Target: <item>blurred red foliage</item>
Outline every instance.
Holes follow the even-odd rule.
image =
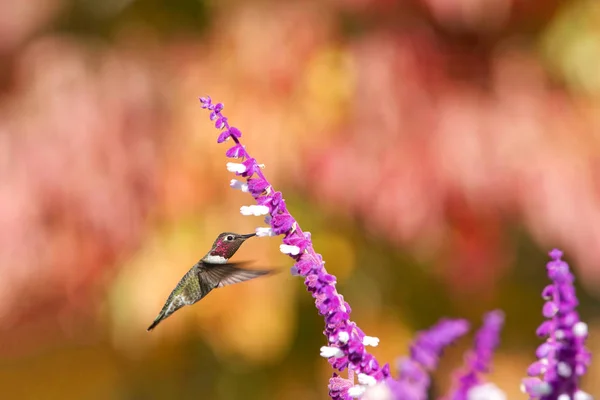
[[[99,47],[90,49],[75,41],[62,37],[47,37],[31,43],[19,53],[14,61],[12,90],[4,95],[0,101],[0,241],[0,270],[0,312],[2,328],[18,336],[21,323],[61,315],[69,319],[74,312],[85,315],[91,289],[105,276],[105,269],[137,246],[142,238],[147,218],[155,197],[162,114],[159,107],[158,94],[147,69],[116,50]]]
[[[357,93],[349,120],[327,148],[313,152],[309,189],[320,199],[360,214],[369,228],[375,232],[424,250],[422,256],[443,255],[440,264],[454,267],[447,269],[462,289],[474,286],[488,287],[498,273],[489,273],[507,262],[500,240],[501,221],[523,221],[543,247],[564,246],[575,254],[587,284],[598,285],[600,277],[591,267],[600,255],[597,242],[600,237],[600,213],[597,185],[597,161],[600,151],[596,134],[600,129],[599,120],[590,118],[594,103],[578,101],[555,89],[532,54],[512,46],[500,47],[491,54],[475,51],[457,54],[434,35],[414,30],[406,34],[382,31],[369,35],[351,46],[357,69]]]

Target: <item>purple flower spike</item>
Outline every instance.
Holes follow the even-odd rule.
[[[349,374],[357,373],[359,383],[355,386],[352,379],[347,381],[335,376],[330,382],[330,394],[333,399],[359,398],[368,387],[385,380],[389,375],[389,365],[382,366],[366,351],[365,346],[376,346],[379,340],[365,335],[349,318],[351,310],[348,304],[336,290],[336,277],[327,273],[321,256],[314,250],[310,234],[303,232],[297,222],[287,210],[281,193],[275,191],[262,172],[261,168],[240,143],[241,131],[230,126],[227,119],[222,113],[223,107],[221,103],[213,105],[210,97],[201,97],[200,101],[203,109],[210,110],[210,120],[215,122],[215,128],[222,130],[218,138],[219,143],[231,138],[235,144],[227,151],[226,156],[230,158],[244,158],[243,163],[228,163],[227,167],[229,171],[246,178],[246,183],[234,181],[231,186],[251,193],[258,205],[244,206],[239,210],[245,215],[266,215],[265,220],[270,226],[269,228],[256,228],[257,236],[285,235],[280,250],[297,261],[291,271],[304,277],[307,290],[312,294],[319,312],[324,318],[326,323],[324,333],[328,340],[328,345],[321,348],[321,355],[329,360],[330,364],[340,371],[349,368]]]
[[[443,319],[427,331],[419,333],[416,340],[411,347],[411,358],[428,370],[432,370],[436,368],[438,359],[444,348],[468,332],[469,326],[467,321],[459,319]]]
[[[579,400],[592,400],[591,396],[580,389],[579,382],[582,375],[586,372],[591,360],[591,355],[585,347],[585,341],[587,337],[587,325],[580,321],[576,308],[578,303],[573,285],[574,277],[569,269],[569,265],[561,259],[563,254],[560,250],[554,249],[549,254],[552,260],[547,264],[548,277],[554,282],[543,290],[542,296],[546,302],[543,307],[542,314],[549,319],[542,323],[535,333],[542,337],[547,337],[546,342],[537,348],[536,353],[538,360],[529,367],[527,372],[530,377],[523,380],[521,389],[528,394],[531,399],[552,400],[572,399]]]
[[[437,366],[439,358],[446,347],[468,332],[469,326],[467,321],[459,319],[443,319],[428,330],[418,333],[417,338],[410,348],[411,357],[400,359],[398,364],[399,376],[397,380],[387,379],[386,384],[391,393],[391,398],[398,400],[427,400],[427,393],[430,383],[429,373],[433,371]]]
[[[485,315],[483,325],[478,331],[475,337],[475,344],[473,349],[465,356],[466,365],[463,371],[458,374],[455,383],[455,388],[452,394],[449,398],[452,400],[467,400],[474,396],[473,393],[483,387],[487,387],[492,388],[491,384],[486,384],[481,375],[490,371],[493,354],[499,343],[499,336],[504,323],[504,314],[501,310],[496,310]],[[500,389],[493,389],[495,390],[500,393]]]

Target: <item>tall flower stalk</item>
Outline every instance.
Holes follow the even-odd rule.
[[[312,294],[319,313],[325,320],[324,334],[329,344],[321,348],[321,356],[327,358],[332,366],[339,371],[346,369],[351,370],[349,379],[342,383],[336,374],[330,381],[330,394],[336,398],[360,397],[367,386],[371,386],[389,377],[389,365],[380,366],[376,359],[366,350],[366,346],[377,346],[379,339],[368,336],[350,319],[351,307],[336,290],[336,278],[327,272],[321,255],[314,250],[309,232],[303,232],[298,223],[288,211],[281,192],[275,190],[266,178],[257,162],[240,142],[241,134],[240,130],[230,125],[226,116],[222,115],[223,103],[213,104],[210,97],[201,97],[200,101],[203,108],[210,111],[210,118],[220,132],[217,142],[221,143],[231,140],[234,144],[226,152],[227,158],[242,159],[240,163],[227,163],[227,169],[239,176],[245,178],[245,182],[236,180],[231,181],[231,187],[250,193],[256,201],[256,205],[242,206],[240,212],[244,215],[266,216],[265,221],[270,226],[256,229],[257,236],[284,236],[280,250],[294,259],[293,273],[304,277],[307,290]],[[354,371],[358,376],[359,385],[354,385]]]
[[[491,383],[486,383],[483,375],[490,372],[494,352],[500,341],[500,335],[504,322],[504,313],[499,310],[488,312],[484,317],[482,327],[478,330],[475,336],[473,349],[468,352],[465,356],[465,366],[463,370],[458,373],[455,379],[455,387],[448,400],[459,400],[484,399],[493,400],[506,398],[503,392]]]
[[[412,400],[426,400],[431,381],[430,375],[437,367],[439,359],[444,349],[468,332],[469,326],[467,321],[460,319],[443,319],[429,329],[418,333],[416,339],[410,347],[410,357],[401,358],[398,363],[399,376],[396,380],[388,378],[386,382],[393,399]]]
[[[538,336],[547,338],[545,342],[539,346],[536,352],[538,360],[529,367],[527,372],[530,377],[523,380],[522,388],[532,399],[549,400],[592,400],[591,396],[580,389],[580,379],[586,372],[591,360],[591,355],[585,347],[585,342],[588,332],[587,324],[581,321],[576,310],[578,302],[573,284],[574,278],[567,263],[562,260],[562,254],[560,250],[554,249],[549,254],[552,260],[547,263],[548,276],[553,282],[542,291],[542,296],[546,302],[543,307],[542,314],[548,319],[541,324],[536,332]]]

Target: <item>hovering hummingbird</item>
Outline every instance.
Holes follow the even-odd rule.
[[[183,277],[171,293],[162,309],[154,321],[146,330],[151,331],[161,322],[183,306],[191,305],[201,300],[213,289],[245,281],[270,273],[272,271],[258,270],[247,270],[238,268],[242,263],[227,263],[228,259],[233,256],[245,240],[256,235],[255,233],[243,235],[229,232],[224,232],[217,237],[210,251],[191,268]]]

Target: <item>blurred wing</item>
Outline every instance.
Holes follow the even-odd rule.
[[[253,270],[241,269],[236,266],[246,264],[248,263],[209,264],[204,263],[204,267],[199,273],[201,281],[209,282],[214,287],[222,287],[245,281],[271,273],[273,271],[267,270]]]

